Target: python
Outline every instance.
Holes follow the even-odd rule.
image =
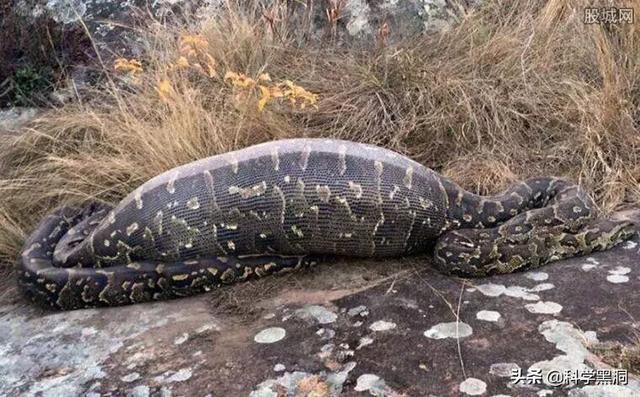
[[[294,139],[269,142],[199,160],[170,170],[146,182],[113,207],[93,201],[81,207],[63,206],[45,217],[25,243],[20,262],[19,284],[33,300],[60,309],[119,305],[191,295],[243,280],[313,265],[327,256],[390,257],[414,254],[433,249],[435,266],[442,272],[474,277],[534,268],[564,258],[611,248],[634,234],[631,222],[598,218],[593,201],[581,187],[563,179],[548,177],[525,180],[494,196],[481,196],[465,191],[449,179],[398,153],[372,145],[338,140]]]

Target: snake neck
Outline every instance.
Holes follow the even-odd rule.
[[[489,228],[494,227],[523,212],[535,208],[539,208],[566,198],[570,196],[588,203],[590,209],[592,202],[584,190],[569,181],[552,177],[532,178],[513,185],[506,190],[496,195],[486,196],[475,194],[465,190],[448,178],[442,177],[441,182],[446,198],[446,222],[445,231],[467,228]]]
[[[87,267],[95,265],[93,257],[93,232],[104,218],[111,207],[103,204],[93,203],[86,205],[82,213],[78,216],[79,220],[73,225],[66,232],[59,240],[56,245],[53,252],[52,261],[55,266],[62,267],[75,267],[73,266]]]

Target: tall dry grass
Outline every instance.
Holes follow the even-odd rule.
[[[286,18],[266,19],[260,7],[240,8],[228,1],[225,11],[205,24],[184,29],[153,25],[149,30],[141,72],[115,73],[84,100],[47,112],[15,137],[0,142],[0,259],[14,260],[24,237],[44,213],[60,203],[95,198],[114,202],[150,177],[182,163],[266,140],[306,136],[328,136],[380,144],[404,153],[480,192],[494,191],[514,180],[534,175],[551,174],[570,177],[588,187],[604,210],[640,201],[639,67],[640,51],[637,25],[584,25],[582,17],[587,1],[488,0],[485,6],[462,17],[460,23],[445,33],[365,50],[330,44],[299,46],[298,26]],[[317,108],[293,106],[277,98],[258,111],[259,90],[242,90],[223,78],[227,72],[243,73],[255,80],[267,72],[273,82],[289,80],[318,95]],[[207,44],[189,59],[190,67],[176,67],[185,47],[180,38],[201,35]],[[627,4],[639,11],[638,0]]]

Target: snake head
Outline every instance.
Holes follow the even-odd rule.
[[[633,237],[636,233],[635,226],[631,220],[599,219],[592,223],[580,233],[583,237],[586,246],[592,248],[592,250],[603,250],[608,249],[616,245]]]
[[[450,274],[457,274],[472,277],[483,276],[487,274],[486,263],[492,259],[497,255],[492,248],[491,242],[495,240],[495,237],[490,229],[462,229],[449,232],[439,238],[435,246],[434,253],[436,266],[440,271]]]

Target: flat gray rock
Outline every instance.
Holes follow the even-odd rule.
[[[0,109],[0,140],[4,134],[14,134],[18,133],[19,128],[37,116],[39,110],[37,108],[21,107],[15,107],[7,109]]]
[[[338,16],[334,32],[341,41],[357,39],[371,40],[376,37],[381,27],[386,24],[389,32],[387,37],[393,41],[419,33],[437,31],[449,26],[460,12],[459,7],[469,8],[479,5],[481,0],[467,0],[459,2],[457,6],[443,0],[379,0],[375,1],[357,0],[335,1],[338,7],[333,7],[329,1],[325,2],[288,2],[290,8],[288,14],[295,21],[300,22],[300,30],[307,28],[310,39],[323,39],[332,29],[327,17],[327,11]],[[224,0],[159,0],[151,2],[136,0],[117,2],[98,0],[19,0],[15,7],[15,11],[34,20],[45,16],[62,25],[72,25],[85,22],[99,45],[106,42],[123,44],[125,40],[131,46],[131,28],[150,16],[160,21],[186,21],[194,22],[220,12],[225,6]],[[274,1],[269,0],[258,1],[267,15],[273,7]],[[118,51],[125,48],[116,44],[112,49]],[[312,4],[312,9],[308,9],[308,4]]]
[[[290,278],[278,277],[238,285],[193,298],[116,308],[62,312],[43,311],[20,299],[4,297],[0,305],[0,395],[89,396],[128,395],[249,395],[253,397],[285,395],[373,395],[377,396],[478,395],[542,396],[547,395],[595,396],[640,395],[640,384],[633,374],[626,385],[555,385],[550,377],[537,384],[514,383],[510,378],[514,371],[538,371],[545,376],[556,371],[588,371],[592,369],[611,369],[586,348],[596,341],[630,342],[639,324],[633,320],[640,317],[640,303],[637,298],[640,287],[640,240],[636,237],[613,250],[560,262],[529,272],[466,281],[442,275],[425,266],[427,256],[393,261],[350,261],[318,267]]]

